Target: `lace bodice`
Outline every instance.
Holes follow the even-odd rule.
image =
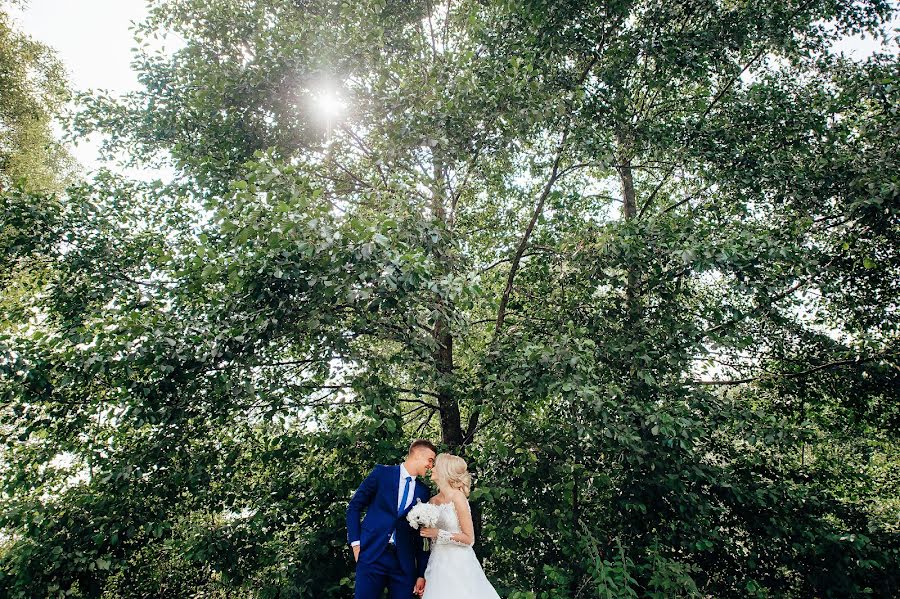
[[[451,501],[443,504],[437,504],[441,511],[437,523],[437,528],[453,533],[461,532],[461,529],[458,516],[456,512],[455,504]]]
[[[461,528],[457,511],[454,502],[450,502],[443,504],[436,504],[439,508],[439,514],[437,522],[437,527],[439,530],[438,538],[434,541],[436,546],[445,546],[450,545],[468,548],[471,548],[471,544],[455,540],[451,537],[455,534],[461,532]],[[467,501],[466,508],[470,509]]]

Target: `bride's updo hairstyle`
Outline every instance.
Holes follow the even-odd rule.
[[[468,497],[471,489],[471,476],[467,469],[467,463],[460,457],[451,454],[443,453],[437,456],[434,465],[434,470],[440,483],[461,491]]]

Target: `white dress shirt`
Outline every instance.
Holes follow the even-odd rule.
[[[397,504],[399,513],[401,512],[412,503],[415,490],[415,483],[416,477],[408,473],[404,464],[400,464],[400,474],[398,488]],[[402,500],[407,477],[411,478],[407,499],[405,504],[401,505]],[[389,542],[391,543],[395,543],[395,533],[392,533]]]

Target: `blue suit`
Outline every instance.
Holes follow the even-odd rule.
[[[380,598],[384,588],[390,588],[391,599],[410,599],[417,578],[424,576],[428,558],[422,539],[417,531],[410,526],[406,519],[409,510],[420,500],[424,503],[430,499],[430,491],[426,485],[416,479],[412,489],[413,497],[408,507],[398,514],[398,492],[400,481],[400,466],[378,465],[361,484],[349,502],[346,515],[348,542],[360,541],[360,551],[356,572],[355,599],[373,599]],[[388,545],[391,534],[395,531],[395,548]],[[360,527],[360,516],[364,509],[366,513]]]

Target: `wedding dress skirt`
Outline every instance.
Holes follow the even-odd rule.
[[[471,546],[451,543],[447,544],[438,544],[432,540],[430,555],[425,574],[426,585],[422,599],[499,599],[499,596],[487,579],[479,562]],[[454,533],[461,531],[454,503],[442,504],[437,528]]]

